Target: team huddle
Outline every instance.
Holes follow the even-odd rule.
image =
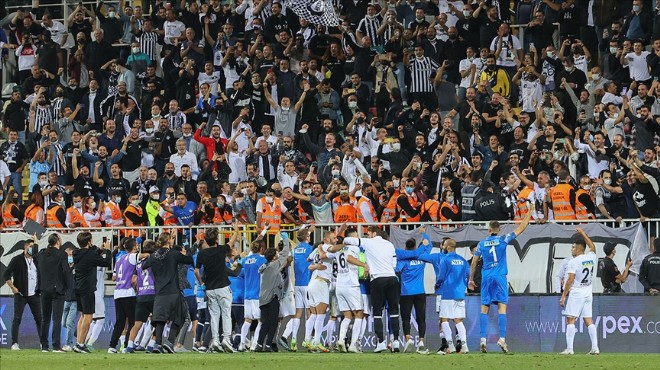
[[[251,244],[250,251],[239,254],[236,248],[240,228],[236,224],[227,244],[220,245],[219,229],[207,229],[202,240],[190,250],[174,245],[175,235],[165,232],[159,235],[156,241],[146,240],[140,245],[132,238],[125,238],[111,255],[109,242],[105,241],[102,249],[92,247],[91,233],[83,232],[78,235],[79,248],[59,251],[61,240],[57,234],[50,235],[48,248],[35,256],[38,262],[43,252],[56,259],[59,252],[66,261],[62,266],[70,268],[80,317],[75,345],[59,347],[59,327],[53,330],[53,351],[90,352],[103,327],[105,318],[103,271],[115,259],[113,279],[116,319],[108,353],[144,351],[154,353],[188,352],[183,345],[189,328],[194,336],[192,350],[200,352],[252,352],[299,351],[298,343],[310,352],[342,352],[361,353],[366,329],[371,315],[378,342],[374,351],[430,353],[425,343],[426,322],[425,265],[430,263],[435,273],[436,308],[442,344],[437,354],[468,353],[465,300],[467,289],[481,293],[480,350],[487,353],[488,312],[491,305],[498,305],[499,348],[505,353],[509,351],[506,340],[508,292],[506,246],[527,228],[532,213],[528,214],[511,234],[501,235],[498,221],[489,222],[488,236],[477,244],[470,263],[456,253],[457,241],[450,238],[442,240],[440,253],[432,253],[433,243],[423,227],[419,228],[422,243],[413,238],[407,240],[404,248],[395,248],[382,228],[371,225],[361,239],[356,229],[344,226],[322,235],[322,243],[312,246],[314,227],[297,229],[295,243],[286,231],[270,233],[266,228]],[[560,302],[567,320],[567,349],[561,354],[572,354],[576,319],[583,317],[593,344],[590,354],[599,354],[595,327],[592,321],[592,279],[596,263],[595,246],[582,229],[578,228]],[[20,295],[11,278],[14,267],[10,264],[5,279],[14,293]],[[413,309],[418,331],[418,341],[410,334]],[[47,336],[49,321],[46,322],[41,351],[49,351]],[[305,320],[303,338],[298,337],[301,320]],[[474,280],[479,272],[481,276],[480,290]],[[67,325],[69,339],[74,337],[71,328]],[[33,256],[26,247],[25,259]],[[398,339],[403,325],[403,343]],[[13,342],[18,350],[17,333]],[[280,336],[280,324],[286,324]]]

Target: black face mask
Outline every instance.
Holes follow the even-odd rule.
[[[487,70],[492,71],[495,69],[495,65],[487,65],[486,68]]]
[[[394,194],[395,193],[395,189],[393,186],[392,188],[388,188],[387,191],[390,196]]]
[[[174,174],[174,170],[166,170],[165,173],[165,175],[170,176],[172,176]]]
[[[281,197],[282,193],[282,191],[280,190],[273,190],[273,194],[277,197]]]

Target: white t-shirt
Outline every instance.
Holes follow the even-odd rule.
[[[522,111],[527,112],[534,112],[535,108],[532,101],[536,100],[538,102],[542,100],[543,92],[543,85],[540,80],[536,79],[534,81],[530,81],[523,79],[521,82],[521,91],[522,107]]]
[[[316,249],[311,253],[308,259],[312,261],[316,264],[321,264],[326,267],[324,270],[317,269],[312,272],[311,279],[320,278],[330,281],[333,279],[333,262],[335,257],[335,253],[328,252],[328,249],[332,246],[327,244],[323,244],[322,247],[323,251],[326,252],[328,258],[322,259],[320,257],[318,250]]]
[[[359,277],[358,266],[348,262],[348,256],[352,256],[356,259],[359,259],[359,247],[348,245],[334,255],[338,266],[337,279],[337,287],[359,287]]]
[[[588,68],[589,60],[583,55],[578,55],[580,56],[574,58],[574,66],[585,73],[585,76],[589,76],[588,72],[589,66]]]
[[[27,267],[28,283],[28,296],[32,296],[36,294],[37,284],[37,279],[38,275],[36,266],[33,258],[25,258],[26,263]]]
[[[510,35],[503,38],[501,52],[497,61],[497,66],[512,67],[516,66],[514,59],[517,51],[522,49],[521,43],[517,37]],[[495,51],[497,50],[499,35],[493,39],[490,46],[490,50]],[[512,48],[509,47],[509,40],[511,38]]]
[[[590,296],[593,291],[592,281],[593,283],[594,268],[597,263],[597,255],[593,252],[589,251],[582,255],[577,256],[569,262],[567,270],[568,274],[575,274],[574,282],[569,293],[572,296],[576,295],[581,296]]]
[[[256,207],[256,212],[259,213],[263,213],[263,202],[259,201],[258,200]],[[287,207],[280,201],[280,207],[281,213],[284,213],[288,211]],[[274,202],[271,206],[271,208],[272,208],[275,203]]]
[[[447,15],[447,19],[446,26],[449,27],[455,27],[455,26],[459,19],[455,14],[449,7],[449,3],[453,4],[457,11],[462,12],[464,8],[464,4],[463,1],[457,1],[439,0],[438,3],[439,14],[444,13]]]
[[[649,71],[648,64],[646,58],[650,53],[647,51],[643,51],[639,56],[633,52],[626,54],[625,58],[628,62],[628,66],[629,70],[630,78],[636,81],[645,81],[651,78]]]
[[[207,73],[203,72],[199,73],[198,80],[198,82],[200,86],[204,83],[208,83],[210,86],[210,93],[217,96],[218,87],[218,83],[220,79],[220,73],[219,71],[215,71],[209,76]]]
[[[395,277],[395,269],[397,261],[395,249],[392,243],[378,236],[374,238],[358,238],[352,237],[344,238],[344,244],[361,246],[365,251],[367,262],[372,280],[381,277]]]
[[[468,59],[464,59],[460,61],[459,66],[459,72],[464,73],[462,72],[469,71],[473,63]],[[466,76],[461,78],[460,87],[466,88],[471,86],[471,75],[469,72]]]
[[[54,20],[53,19],[53,23],[52,27],[44,27],[51,32],[51,40],[61,46],[62,40],[64,36],[67,32],[64,26],[61,22]]]
[[[181,36],[181,34],[185,32],[186,26],[180,21],[176,20],[173,22],[165,21],[163,26],[165,34],[164,35],[164,42],[169,45],[173,45],[172,38],[177,38]]]
[[[534,184],[535,208],[533,216],[534,219],[541,219],[544,217],[543,210],[543,204],[545,201],[547,194],[546,188],[542,188],[535,182]],[[548,207],[548,221],[553,219],[551,212],[551,207]]]
[[[240,154],[234,152],[230,152],[227,156],[227,160],[228,164],[232,170],[229,175],[228,180],[230,184],[236,184],[242,181],[247,180],[246,165],[245,161],[246,157],[244,153]]]

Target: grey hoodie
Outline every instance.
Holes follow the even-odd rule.
[[[282,298],[283,294],[284,283],[281,272],[282,268],[286,263],[287,259],[290,254],[289,240],[283,240],[284,247],[280,254],[279,258],[271,262],[268,262],[262,265],[259,269],[259,273],[261,274],[260,285],[259,305],[262,306],[267,304],[272,301],[273,297]]]

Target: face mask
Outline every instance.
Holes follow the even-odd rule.
[[[406,187],[405,190],[407,194],[412,194],[414,190],[414,187]]]
[[[424,18],[417,18],[415,19],[417,23],[420,23],[424,21]]]
[[[274,195],[277,197],[281,197],[282,193],[279,189],[278,191],[273,190]]]
[[[77,208],[81,208],[82,204],[81,202],[74,202],[74,207]]]
[[[312,189],[311,189],[307,188],[309,189],[304,189],[303,193],[306,195],[311,195],[312,193]]]
[[[218,207],[223,208],[225,204],[224,202],[220,201],[218,201],[217,204]]]
[[[74,261],[73,256],[68,256],[67,259],[68,264],[73,264]]]
[[[401,144],[399,143],[394,143],[392,146],[392,151],[395,152],[399,152],[401,147]]]
[[[596,73],[592,73],[592,77],[594,81],[596,81],[600,79],[600,74]]]
[[[609,49],[611,54],[616,54],[618,50],[618,48],[616,47],[610,47]]]
[[[332,175],[332,176],[337,177],[340,175],[340,171],[338,170],[333,170],[331,171]]]
[[[66,207],[66,204],[64,199],[62,199],[59,203],[61,207],[64,207],[62,208]]]
[[[154,132],[154,128],[146,128],[145,131],[148,134],[152,134]]]
[[[640,10],[640,6],[638,5],[633,5],[632,9],[633,9],[634,12],[639,12]]]
[[[457,35],[451,34],[453,35],[449,35],[449,39],[451,40],[455,40],[459,37]]]
[[[424,60],[424,56],[419,56],[421,57],[416,57],[416,59],[420,61]]]
[[[32,256],[33,254],[33,250],[31,246],[27,251],[28,255]]]
[[[348,107],[351,109],[355,109],[357,106],[357,101],[349,101],[348,103]]]
[[[471,16],[471,11],[467,10],[464,10],[463,13],[464,17],[466,17],[467,18]]]
[[[158,119],[162,116],[160,114],[152,114],[152,119]]]
[[[572,72],[573,68],[574,67],[570,67],[566,66],[564,67],[565,69],[565,71],[570,72]]]
[[[131,202],[132,205],[137,207],[138,206],[140,205],[140,201],[139,200],[135,200]]]
[[[159,200],[160,198],[158,194],[151,194],[151,199],[154,200]]]
[[[243,188],[242,190],[241,188],[241,192],[243,195],[247,195],[247,188]]]
[[[192,136],[192,133],[183,133],[183,137],[187,138]]]
[[[174,170],[166,170],[165,173],[168,176],[172,176],[174,174]]]
[[[0,201],[3,201],[4,199],[4,198],[1,194],[0,196]]]
[[[268,196],[265,197],[267,203],[273,203],[274,199],[272,198],[274,197]]]
[[[110,11],[109,13],[108,11],[108,17],[110,18],[114,18],[116,14],[114,11]]]
[[[453,203],[454,201],[454,197],[452,196],[448,196],[447,198],[447,202],[449,203]]]
[[[396,179],[394,181],[393,179],[393,184],[394,188],[398,188],[400,185],[400,180]]]
[[[283,112],[287,112],[291,109],[288,107],[281,107],[281,109]]]
[[[94,209],[95,209],[97,205],[94,201],[91,205],[91,208]]]
[[[139,53],[140,49],[139,47],[134,47],[130,50],[132,50],[132,53],[136,54]]]
[[[117,204],[121,203],[121,199],[123,198],[119,197],[116,197],[115,199],[115,203]]]
[[[44,181],[39,181],[39,185],[42,186],[42,187],[47,185],[47,181],[43,180]]]
[[[612,183],[611,179],[604,179],[604,181],[603,181],[605,185],[611,185],[611,181]]]
[[[56,97],[63,97],[64,94],[63,91],[58,91],[60,90],[56,91]]]
[[[586,185],[582,187],[584,188],[583,189],[587,191],[590,191],[591,187],[591,185]]]

